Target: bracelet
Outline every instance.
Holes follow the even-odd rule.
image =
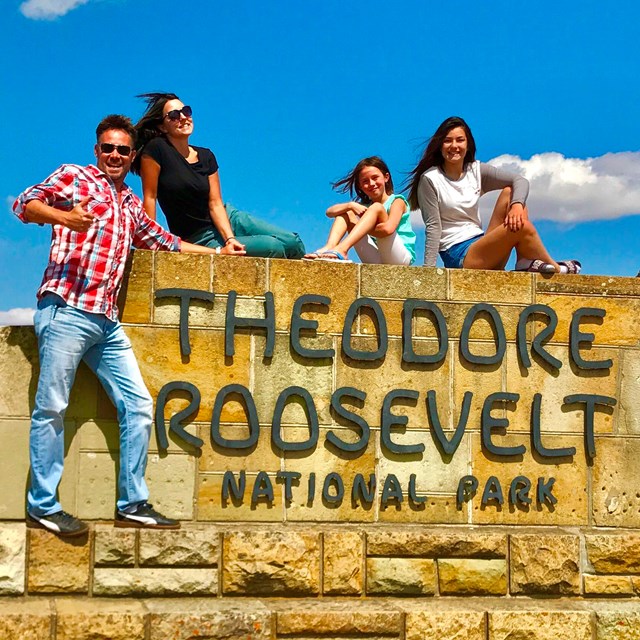
[[[221,251],[221,247],[219,246],[215,248],[215,251],[216,255],[220,255]]]
[[[235,236],[229,236],[225,241],[225,247],[228,244],[230,240],[234,240],[236,239]]]

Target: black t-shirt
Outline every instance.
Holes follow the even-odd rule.
[[[212,226],[209,210],[209,176],[217,173],[218,165],[214,154],[207,148],[193,146],[198,155],[198,162],[191,164],[163,137],[158,137],[151,140],[142,150],[142,155],[147,155],[157,162],[161,167],[158,180],[157,199],[166,217],[170,231],[184,239],[190,237],[195,233]]]

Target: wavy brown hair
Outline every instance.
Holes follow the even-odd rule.
[[[385,175],[389,175],[389,179],[385,185],[385,192],[389,195],[394,192],[394,186],[388,166],[379,156],[372,156],[360,160],[351,172],[341,179],[332,183],[332,187],[343,194],[349,192],[351,196],[356,195],[357,200],[363,204],[372,204],[367,195],[363,192],[358,183],[360,172],[366,167],[372,166],[379,169]]]
[[[476,147],[475,141],[468,125],[461,117],[453,116],[442,122],[428,142],[424,152],[416,167],[410,172],[406,182],[409,187],[408,200],[412,209],[418,209],[419,207],[417,195],[419,183],[422,174],[430,168],[435,166],[442,167],[444,163],[444,159],[441,151],[444,140],[451,130],[459,127],[463,128],[467,137],[467,151],[464,160],[465,165],[475,161]]]

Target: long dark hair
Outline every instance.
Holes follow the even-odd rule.
[[[351,172],[341,179],[332,183],[332,187],[343,194],[349,192],[351,196],[356,195],[358,201],[364,204],[371,204],[369,197],[363,192],[358,183],[360,172],[366,167],[371,166],[379,169],[385,175],[389,174],[389,179],[385,185],[385,192],[389,195],[393,193],[394,189],[392,178],[387,164],[378,156],[372,156],[360,160]]]
[[[412,209],[418,209],[419,207],[417,195],[419,183],[422,174],[430,168],[435,166],[442,167],[444,164],[444,159],[441,152],[443,141],[451,130],[459,127],[463,128],[467,137],[467,151],[464,160],[465,165],[475,161],[476,147],[475,141],[468,125],[461,117],[453,116],[448,118],[440,124],[436,131],[430,139],[420,160],[416,166],[409,174],[407,182],[410,188],[408,199]]]
[[[166,103],[171,100],[179,99],[177,95],[173,93],[159,92],[154,92],[137,95],[136,97],[144,99],[147,104],[146,110],[135,126],[137,138],[136,150],[137,154],[132,164],[131,171],[136,174],[139,174],[140,167],[141,151],[148,142],[153,139],[164,134],[160,131],[159,127],[163,120],[163,110]]]

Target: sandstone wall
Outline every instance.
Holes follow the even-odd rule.
[[[88,538],[69,543],[24,527],[29,419],[39,362],[32,328],[15,327],[0,329],[0,436],[3,455],[0,476],[0,638],[192,638],[514,638],[556,638],[571,633],[580,638],[640,638],[640,408],[640,283],[634,279],[561,276],[185,256],[137,251],[121,301],[122,318],[154,400],[173,382],[189,383],[191,391],[173,388],[163,403],[165,428],[153,433],[147,474],[154,506],[186,522],[179,534],[113,530],[119,428],[113,408],[89,371],[80,369],[66,417],[67,455],[60,493],[64,508],[93,523]],[[273,318],[273,330],[240,327],[228,344],[229,308],[240,318]],[[299,318],[318,322],[292,331],[295,303],[305,293],[326,297],[302,308]],[[251,438],[246,399],[255,405],[257,441],[235,450],[224,444]],[[170,418],[193,402],[193,388],[201,395],[200,405],[179,421],[188,435],[169,428]],[[554,332],[541,341],[536,338],[552,320],[540,310],[524,322],[524,311],[540,304],[558,318]],[[403,337],[403,310],[409,298],[432,304],[416,312]],[[180,332],[180,296],[191,289],[188,335]],[[374,474],[377,480],[371,501],[351,492]],[[345,338],[345,319],[355,300],[370,299],[356,316]],[[336,402],[336,391],[347,387],[367,395],[360,403],[353,397]],[[368,436],[335,407],[338,403],[367,424]],[[588,410],[578,395],[596,400],[590,430],[585,420]],[[216,399],[227,385],[235,385],[212,421]],[[277,399],[290,386],[299,389],[278,413]],[[407,344],[417,360],[430,355],[435,362],[409,362]],[[387,346],[385,356],[366,360],[381,344]],[[454,441],[466,402],[469,416]],[[304,350],[334,349],[322,357]],[[380,338],[382,317],[388,336]]]

